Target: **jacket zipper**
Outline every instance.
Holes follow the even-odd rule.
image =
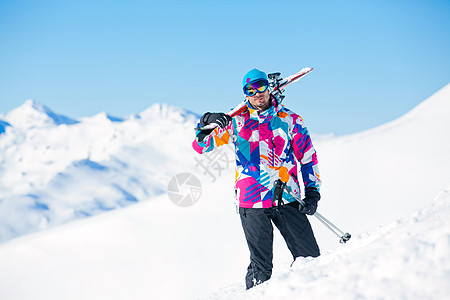
[[[275,162],[274,164],[275,158],[274,160],[275,156],[275,148],[274,137],[271,138],[272,146],[272,166],[275,167]]]

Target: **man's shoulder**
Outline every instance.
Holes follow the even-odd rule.
[[[279,112],[280,111],[290,114],[290,115],[295,114],[296,114],[296,113],[282,104],[280,104],[279,108]]]
[[[278,112],[278,115],[281,116],[287,117],[287,116],[293,119],[294,122],[300,121],[303,122],[303,120],[301,116],[295,112],[291,110],[283,105],[280,105]]]

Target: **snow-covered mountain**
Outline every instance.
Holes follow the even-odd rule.
[[[24,104],[5,115],[0,136],[0,243],[17,236],[102,212],[145,200],[165,192],[168,180],[184,167],[191,168],[195,160],[186,160],[177,153],[187,151],[197,116],[179,108],[157,103],[140,114],[127,117],[123,119],[100,113],[92,117],[75,120],[55,113],[43,105],[29,99]]]
[[[450,86],[449,84],[403,117],[368,131],[346,136],[322,138],[315,141],[323,183],[319,211],[345,231],[354,235],[348,244],[340,245],[337,238],[311,218],[323,255],[316,259],[298,259],[290,269],[291,257],[279,234],[275,231],[274,272],[271,280],[249,291],[244,291],[244,277],[249,258],[246,244],[233,203],[233,171],[231,166],[219,170],[202,168],[216,157],[198,157],[190,148],[196,116],[178,108],[156,105],[141,114],[114,121],[104,114],[79,120],[74,124],[36,126],[23,130],[15,126],[13,120],[6,115],[0,118],[10,124],[0,136],[1,158],[1,199],[12,209],[5,209],[0,219],[19,212],[12,203],[19,203],[37,216],[54,209],[53,218],[69,216],[57,224],[77,218],[76,211],[98,212],[132,203],[136,204],[14,239],[0,246],[0,299],[198,299],[284,299],[289,298],[324,299],[442,299],[449,296],[450,264],[450,138]],[[165,190],[171,177],[181,172],[188,172],[202,179],[201,197],[195,205],[188,207],[174,206]],[[45,150],[52,151],[53,163],[45,166]],[[20,215],[8,224],[25,224]],[[232,158],[232,151],[219,154],[223,158]],[[16,175],[7,181],[7,171]],[[44,227],[52,225],[43,221]]]

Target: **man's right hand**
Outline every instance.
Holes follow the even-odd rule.
[[[218,124],[220,128],[225,128],[229,123],[232,119],[232,118],[224,113],[216,113],[206,112],[200,119],[200,125],[203,127],[209,124],[214,123]]]
[[[203,127],[212,123],[215,123],[219,125],[219,127],[224,128],[228,125],[232,118],[224,113],[216,113],[206,112],[200,119],[200,126]],[[205,129],[198,132],[197,137],[196,136],[198,142],[202,142],[213,130],[214,129]]]

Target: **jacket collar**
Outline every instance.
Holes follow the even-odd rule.
[[[266,110],[259,113],[258,114],[258,110],[253,107],[249,101],[247,101],[247,105],[250,116],[255,117],[263,116],[266,117],[270,115],[277,115],[280,109],[281,109],[281,105],[278,105],[278,103],[275,98],[271,95],[271,106]]]

